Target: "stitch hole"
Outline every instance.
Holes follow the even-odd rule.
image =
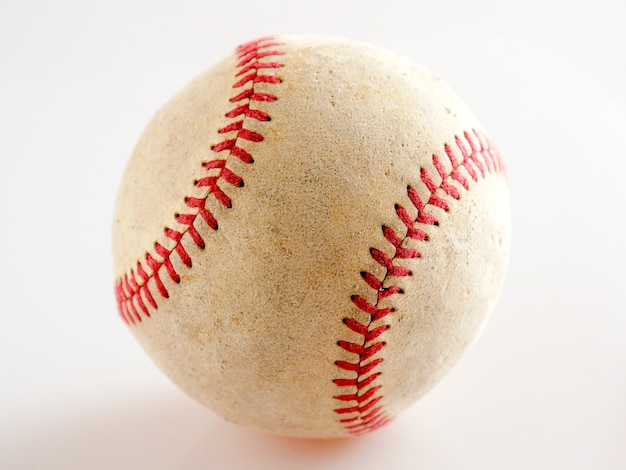
[[[350,297],[353,302],[356,297],[356,295],[351,295],[351,297]]]
[[[433,225],[438,227],[439,226],[439,222],[437,221],[436,220],[433,224]]]
[[[404,289],[401,289],[396,293],[403,294],[405,293]]]
[[[390,311],[392,312],[396,312],[396,308],[394,307],[392,307]]]
[[[394,209],[397,211],[400,206],[398,206],[400,205],[396,203],[395,205],[394,203]]]
[[[241,180],[238,186],[239,187],[244,187],[244,182],[245,181]]]
[[[343,318],[342,321],[344,324],[347,324],[348,320],[347,316],[346,318]]]
[[[391,325],[387,324],[386,326],[386,330],[389,330],[391,327]]]
[[[408,274],[408,276],[413,276],[413,272],[411,271],[409,271]]]
[[[193,181],[193,185],[196,186],[197,186],[199,181],[198,179],[194,179]]]
[[[176,212],[174,214],[175,219],[178,220],[180,216],[180,213]]]

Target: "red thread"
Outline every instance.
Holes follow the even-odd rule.
[[[273,56],[284,55],[284,52],[277,50],[271,50],[263,52],[259,52],[258,49],[252,51],[241,60],[237,65],[238,68],[245,65],[254,59],[258,59],[266,57]],[[274,44],[277,45],[279,44]]]
[[[253,142],[260,142],[264,139],[263,136],[255,132],[246,129],[242,129],[238,134],[238,138],[246,140]]]
[[[415,259],[420,257],[420,251],[404,246],[408,238],[426,243],[429,239],[425,228],[438,225],[438,219],[430,212],[431,207],[449,211],[448,197],[456,200],[461,197],[461,190],[469,190],[468,177],[475,181],[489,173],[506,173],[498,151],[486,136],[475,129],[464,133],[462,137],[455,137],[456,149],[444,144],[444,153],[452,169],[448,170],[439,156],[433,155],[432,160],[436,173],[432,174],[422,167],[419,178],[429,193],[428,201],[424,202],[415,188],[407,186],[407,198],[418,213],[413,218],[401,204],[395,204],[395,213],[406,229],[405,235],[401,236],[390,227],[382,226],[383,234],[394,253],[390,255],[376,248],[370,248],[371,257],[386,271],[381,280],[366,270],[360,273],[366,283],[376,294],[374,304],[360,295],[353,295],[351,299],[356,308],[370,316],[366,323],[362,323],[353,318],[344,319],[345,326],[363,338],[360,342],[337,341],[340,348],[357,356],[354,361],[335,361],[337,368],[357,376],[336,378],[332,381],[339,387],[353,389],[334,396],[341,404],[335,411],[340,417],[339,421],[350,434],[360,435],[387,425],[392,420],[385,414],[381,400],[381,385],[378,381],[380,373],[375,371],[382,361],[378,355],[386,344],[378,339],[390,326],[385,324],[379,325],[373,324],[394,312],[394,308],[379,308],[379,300],[402,292],[397,285],[384,286],[393,277],[403,277],[411,274],[410,269],[394,264],[398,259]],[[461,156],[460,162],[457,153]]]
[[[234,118],[242,115],[259,121],[270,121],[270,116],[266,113],[257,109],[250,109],[249,104],[245,104],[235,108],[228,112],[225,116],[229,118]]]
[[[226,126],[218,131],[221,134],[231,132],[237,130],[241,130],[243,126],[243,120],[240,120]]]
[[[266,93],[257,93],[252,90],[253,89],[249,89],[242,92],[229,100],[229,101],[233,103],[241,101],[247,99],[250,101],[258,101],[271,102],[276,101],[276,97],[274,95]]]
[[[278,84],[283,81],[272,72],[284,66],[271,58],[285,55],[279,48],[283,44],[270,37],[264,37],[239,46],[236,51],[238,60],[233,89],[237,90],[249,85],[247,89],[239,91],[228,101],[237,105],[225,114],[227,118],[240,118],[218,130],[218,134],[237,133],[210,148],[215,155],[225,155],[201,164],[205,169],[214,173],[196,181],[195,186],[207,189],[205,197],[185,197],[185,205],[192,210],[175,216],[176,221],[181,227],[177,229],[165,227],[164,236],[175,244],[171,249],[155,241],[153,253],[146,253],[144,259],[137,262],[136,272],[132,269],[115,282],[115,292],[119,314],[126,324],[135,324],[150,316],[150,309],[156,310],[159,306],[151,291],[151,283],[162,298],[169,298],[169,293],[163,281],[163,273],[174,282],[181,283],[181,277],[174,265],[174,256],[187,268],[192,268],[192,259],[183,243],[183,239],[188,239],[200,249],[206,246],[198,227],[202,222],[212,230],[218,230],[218,222],[207,206],[207,199],[212,198],[228,209],[232,207],[232,200],[224,190],[227,186],[242,187],[244,183],[242,178],[227,167],[227,158],[232,156],[247,164],[254,163],[251,154],[240,146],[240,142],[260,143],[264,140],[263,134],[245,128],[245,119],[252,119],[264,122],[271,119],[268,113],[256,107],[260,103],[270,103],[278,100],[274,94],[255,91],[254,85],[258,83]]]
[[[238,88],[246,84],[251,81],[253,84],[260,83],[265,83],[278,84],[282,82],[280,78],[274,75],[262,75],[255,72],[253,72],[243,77],[233,85],[233,88]]]
[[[242,75],[251,70],[255,70],[257,71],[261,69],[273,68],[274,69],[282,67],[282,64],[277,62],[255,62],[247,65],[242,68],[236,75],[238,77]]]

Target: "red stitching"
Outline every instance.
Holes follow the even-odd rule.
[[[391,420],[384,412],[380,391],[382,386],[379,381],[380,373],[376,370],[383,360],[378,356],[385,346],[385,342],[378,339],[391,326],[387,324],[377,325],[373,324],[386,317],[395,311],[393,307],[379,308],[379,300],[402,292],[399,286],[384,286],[393,277],[403,277],[411,275],[410,269],[395,264],[398,259],[415,259],[421,256],[417,250],[403,246],[407,239],[425,242],[429,240],[426,230],[431,226],[438,226],[437,217],[426,210],[434,207],[449,211],[449,198],[456,200],[461,197],[461,190],[469,190],[468,177],[475,181],[489,173],[506,173],[497,148],[481,131],[473,130],[455,138],[456,151],[449,145],[444,145],[444,153],[450,166],[449,171],[438,155],[432,155],[432,161],[441,183],[436,183],[436,179],[427,169],[421,168],[420,178],[429,193],[429,200],[425,203],[413,187],[407,186],[407,198],[418,212],[414,218],[399,204],[394,205],[396,214],[406,228],[406,234],[402,236],[388,226],[382,226],[383,234],[393,249],[393,255],[389,255],[382,250],[371,248],[370,255],[386,271],[380,280],[374,274],[363,271],[361,275],[366,283],[376,294],[374,303],[358,295],[353,295],[351,299],[356,308],[368,315],[370,319],[364,324],[353,318],[344,318],[344,324],[363,338],[357,343],[341,340],[336,343],[347,352],[357,355],[354,362],[339,360],[335,362],[337,368],[357,376],[336,378],[332,381],[339,387],[352,389],[350,393],[342,393],[333,397],[343,404],[334,410],[340,417],[339,421],[350,434],[358,435],[373,431],[388,424]]]
[[[267,59],[285,55],[279,48],[283,44],[270,37],[264,37],[239,46],[236,51],[238,60],[233,89],[238,90],[250,83],[250,88],[238,92],[228,101],[236,106],[225,114],[227,118],[240,118],[217,132],[221,134],[237,133],[210,148],[216,154],[227,152],[224,157],[213,159],[203,164],[203,168],[219,173],[201,178],[194,183],[198,187],[207,188],[204,198],[186,197],[185,204],[193,211],[176,215],[176,221],[182,228],[176,229],[165,227],[164,236],[175,243],[172,250],[155,241],[153,253],[146,252],[143,260],[138,260],[136,270],[131,269],[115,281],[115,291],[119,313],[125,324],[135,324],[150,316],[150,309],[158,309],[158,304],[149,287],[149,281],[153,280],[156,291],[163,299],[170,296],[162,278],[164,274],[176,283],[181,283],[181,278],[173,263],[174,254],[187,268],[192,268],[192,260],[181,241],[186,236],[201,249],[205,247],[205,241],[194,224],[202,220],[211,230],[218,230],[218,222],[206,205],[208,198],[212,197],[226,208],[232,207],[232,200],[220,185],[222,183],[241,188],[244,184],[242,177],[227,167],[227,158],[232,155],[248,165],[254,161],[250,153],[237,145],[242,141],[258,143],[263,141],[264,136],[245,127],[246,118],[264,122],[272,120],[268,113],[250,106],[254,103],[269,103],[277,100],[276,95],[254,91],[254,85],[258,83],[279,84],[283,80],[269,72],[283,67],[282,63]]]

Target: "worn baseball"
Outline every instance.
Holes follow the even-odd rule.
[[[376,47],[336,38],[279,36],[258,39],[243,45],[195,79],[158,111],[140,138],[127,167],[118,195],[113,234],[116,293],[120,316],[157,366],[188,394],[228,420],[283,435],[323,438],[360,435],[384,426],[432,388],[449,371],[479,334],[499,295],[508,258],[510,234],[509,200],[504,167],[498,150],[471,112],[443,82],[424,68],[396,54]]]

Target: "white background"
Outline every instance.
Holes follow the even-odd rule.
[[[108,1],[1,1],[0,6],[0,246],[0,469],[358,469],[626,469],[626,245],[624,179],[626,175],[626,42],[624,1],[397,1],[369,2],[248,0],[212,2]],[[142,129],[162,103],[194,76],[244,41],[270,33],[311,33],[344,36],[394,49],[433,69],[464,98],[501,148],[510,174],[514,231],[511,263],[502,298],[482,337],[451,375],[388,428],[358,440],[322,442],[279,438],[228,424],[178,391],[149,361],[116,314],[109,233],[115,196],[124,165]]]

